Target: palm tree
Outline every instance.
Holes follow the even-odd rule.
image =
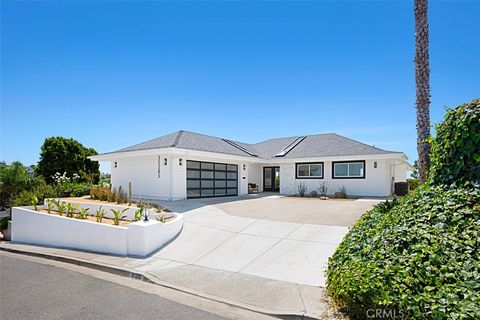
[[[415,0],[414,4],[415,22],[415,68],[416,90],[417,141],[419,178],[422,183],[426,180],[430,164],[430,145],[428,141],[430,134],[430,116],[429,112],[430,98],[430,88],[429,79],[430,75],[429,58],[429,37],[427,12],[428,8],[428,0]]]

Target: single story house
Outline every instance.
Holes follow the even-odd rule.
[[[173,200],[191,198],[246,195],[254,183],[258,188],[258,192],[271,191],[286,195],[296,194],[299,183],[304,182],[308,192],[317,190],[321,182],[327,182],[332,194],[344,185],[348,195],[363,196],[388,196],[392,194],[394,183],[406,181],[406,171],[410,168],[405,153],[384,150],[332,133],[272,139],[253,144],[246,143],[185,131],[180,131],[112,152],[91,156],[90,160],[111,162],[111,181],[113,187],[127,190],[130,182],[132,186],[132,193],[135,198]]]

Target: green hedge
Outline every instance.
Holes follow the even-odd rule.
[[[480,313],[480,222],[480,189],[447,189],[440,187],[421,187],[402,200],[390,210],[378,206],[364,215],[349,232],[329,262],[327,273],[327,286],[330,293],[346,310],[354,318],[365,318],[368,309],[402,310],[413,319],[480,319]]]
[[[330,260],[327,272],[327,289],[336,302],[353,318],[366,319],[370,310],[385,310],[387,315],[403,315],[410,319],[480,319],[480,108],[478,99],[448,111],[444,122],[437,126],[437,135],[432,141],[432,164],[429,181],[396,203],[382,203],[363,215],[347,234]]]
[[[468,103],[447,111],[444,122],[436,126],[436,136],[432,143],[430,179],[433,184],[455,184],[460,186],[465,183],[476,182],[480,182],[480,99],[476,99]]]

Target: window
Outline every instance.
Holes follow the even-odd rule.
[[[309,178],[312,179],[323,179],[323,162],[320,162],[316,163],[296,163],[296,178],[299,179]]]
[[[333,162],[332,167],[333,165],[332,174],[332,178],[359,178],[365,178],[365,161],[351,161],[349,162]]]

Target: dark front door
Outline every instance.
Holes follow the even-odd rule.
[[[266,191],[279,191],[280,183],[280,167],[264,167],[263,170],[263,190]]]

